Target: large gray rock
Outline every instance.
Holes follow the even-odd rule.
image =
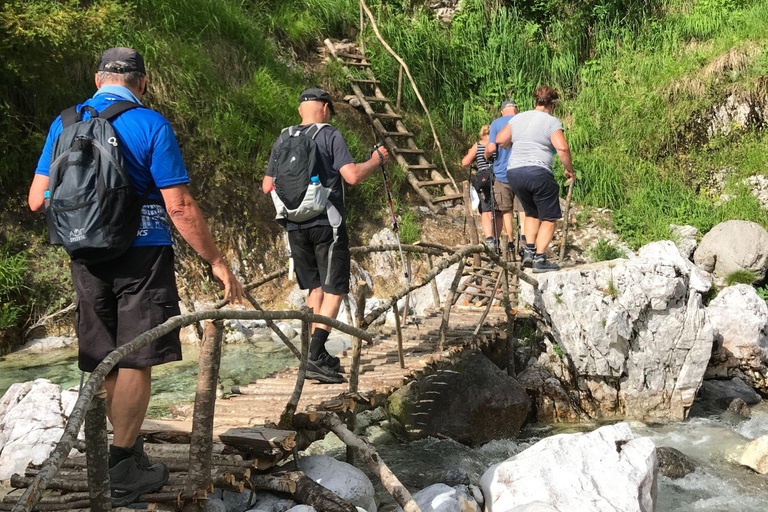
[[[502,371],[481,353],[467,353],[460,362],[447,369],[437,371],[398,390],[388,400],[388,410],[406,429],[409,436],[415,439],[431,436],[451,438],[460,442],[474,444],[486,443],[494,439],[515,437],[525,421],[532,405],[525,391],[516,380]]]
[[[442,483],[437,483],[426,488],[414,494],[413,497],[422,512],[481,512],[480,508],[474,498],[469,488],[465,485],[459,485],[452,487]],[[403,512],[403,508],[398,508],[398,512]]]
[[[717,225],[704,236],[694,255],[695,264],[704,270],[724,278],[730,274],[739,271],[749,271],[754,273],[757,281],[764,279],[768,268],[768,232],[758,224],[753,222],[737,220],[730,220]]]
[[[755,405],[761,402],[761,398],[759,394],[746,384],[740,378],[736,377],[728,380],[704,380],[691,410],[691,415],[696,416],[708,416],[714,414],[718,414],[729,409],[735,400],[741,400],[746,406]]]
[[[707,371],[707,378],[723,378],[738,377],[751,386],[768,393],[768,307],[763,299],[759,297],[752,285],[740,284],[724,288],[711,302],[708,308],[709,318],[715,332],[715,349]]]
[[[284,512],[296,506],[296,502],[285,498],[280,497],[268,492],[258,491],[252,494],[250,502],[252,505],[247,512]]]
[[[544,439],[517,455],[488,469],[481,479],[480,483],[486,502],[486,512],[536,511],[583,512],[652,512],[655,506],[657,483],[657,461],[653,442],[647,438],[635,438],[627,424],[622,423],[600,428],[588,434],[562,434]]]
[[[540,357],[539,362],[572,391],[571,396],[590,417],[627,417],[641,419],[683,419],[694,400],[710,357],[714,336],[701,296],[711,288],[710,276],[682,257],[672,241],[651,243],[642,248],[636,259],[597,263],[570,270],[538,275],[539,286],[536,291],[524,284],[522,299],[538,308],[549,321],[559,357]]]
[[[77,399],[77,392],[62,391],[60,387],[45,379],[38,379],[32,382],[13,384],[0,400],[0,480],[8,479],[15,473],[22,474],[29,463],[40,464],[45,461],[63,434],[66,421]]]
[[[311,479],[356,506],[362,508],[368,512],[376,512],[377,508],[374,497],[374,489],[372,483],[360,469],[325,455],[313,455],[300,460],[300,469]]]

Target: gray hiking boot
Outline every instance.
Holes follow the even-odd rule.
[[[333,368],[326,358],[325,359],[321,353],[317,360],[309,359],[307,362],[307,367],[306,378],[308,379],[317,380],[323,383],[334,384],[346,382],[346,379]]]
[[[534,251],[525,247],[522,254],[522,260],[521,264],[523,268],[531,268],[533,265]]]
[[[494,238],[490,237],[489,237],[484,240],[484,244],[495,253],[498,252],[498,243]]]
[[[534,273],[543,273],[547,272],[556,271],[560,269],[559,265],[553,262],[549,262],[546,257],[544,258],[534,259],[532,265],[533,270],[531,271]]]
[[[111,487],[111,501],[113,507],[123,507],[135,502],[143,495],[159,491],[169,479],[169,472],[167,467],[160,463],[151,463],[143,449],[143,438],[139,436],[134,446],[134,456],[123,460],[109,470]]]
[[[331,355],[327,352],[323,352],[319,355],[319,359],[324,359],[328,364],[333,371],[339,372],[341,368],[340,362],[340,358]]]

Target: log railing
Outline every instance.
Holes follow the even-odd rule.
[[[275,320],[302,320],[301,351],[289,343],[289,348],[300,357],[300,369],[296,387],[280,419],[280,424],[284,429],[291,425],[301,393],[312,323],[325,324],[349,335],[356,340],[356,354],[362,341],[372,342],[372,334],[366,330],[373,322],[390,309],[394,309],[395,317],[399,320],[397,302],[410,293],[433,282],[439,274],[454,264],[459,263],[459,276],[465,260],[469,255],[484,253],[502,268],[535,287],[539,284],[516,265],[502,259],[483,244],[454,248],[424,243],[417,245],[405,245],[401,248],[407,253],[426,254],[430,260],[428,273],[399,289],[389,299],[364,316],[365,290],[357,296],[357,328],[335,319],[315,314],[307,308],[299,311],[264,311],[248,293],[249,299],[256,311],[222,309],[229,301],[219,300],[212,309],[176,316],[136,337],[130,342],[109,353],[91,374],[81,391],[59,441],[14,506],[12,512],[31,512],[77,442],[77,436],[85,418],[87,431],[88,487],[91,511],[98,512],[111,510],[109,483],[105,470],[107,462],[105,410],[103,386],[106,377],[123,358],[176,329],[206,320],[214,321],[206,326],[201,346],[197,391],[193,416],[193,442],[190,448],[188,479],[184,496],[191,504],[187,510],[204,510],[206,491],[213,481],[211,466],[215,390],[220,364],[223,323],[224,319],[263,320],[276,331]],[[417,512],[418,508],[410,495],[378,457],[371,455],[372,448],[353,440],[350,445],[368,460],[369,465],[385,480],[385,487],[392,492],[403,510]],[[268,274],[245,286],[247,293],[288,273],[287,267]],[[350,248],[351,254],[365,254],[398,250],[396,245]],[[352,363],[350,384],[356,389],[359,361],[359,354]],[[339,429],[336,419],[326,417],[329,427],[335,431]],[[403,365],[402,342],[398,342],[398,357]],[[454,294],[459,281],[455,278],[451,289]],[[430,256],[446,256],[433,263]],[[451,300],[444,302],[446,311],[450,310]],[[444,317],[442,337],[449,318]]]

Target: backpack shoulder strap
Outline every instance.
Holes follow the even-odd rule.
[[[327,126],[331,126],[327,123],[314,123],[308,130],[307,128],[306,134],[312,138],[314,140],[322,129]],[[314,129],[314,133],[310,131]]]
[[[139,104],[131,101],[121,100],[114,103],[106,108],[101,112],[100,112],[98,117],[110,121],[127,111],[137,108],[146,108]]]
[[[61,112],[61,120],[63,128],[70,126],[80,121],[81,117],[79,112],[77,111],[77,107],[73,106]]]

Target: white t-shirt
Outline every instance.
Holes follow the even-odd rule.
[[[511,134],[512,149],[507,168],[509,170],[522,167],[537,166],[547,168],[551,173],[555,149],[551,141],[552,135],[558,130],[562,130],[563,126],[559,120],[545,112],[536,110],[529,110],[516,115],[509,122]]]

